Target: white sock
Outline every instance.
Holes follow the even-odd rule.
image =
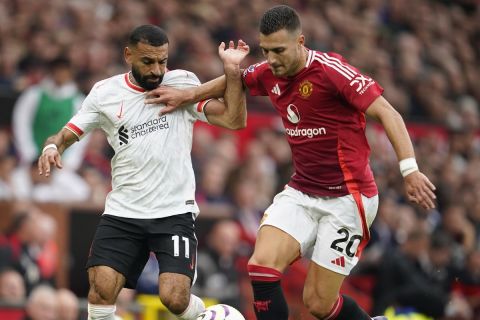
[[[185,311],[182,314],[178,315],[178,318],[184,320],[196,320],[199,314],[203,312],[205,310],[205,306],[202,300],[198,297],[192,294],[191,293],[189,304]]]
[[[88,303],[88,320],[114,320],[116,319],[115,315],[116,307],[115,305],[96,305]]]

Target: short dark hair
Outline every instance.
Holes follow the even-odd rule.
[[[296,11],[292,8],[286,5],[280,5],[271,8],[264,13],[261,19],[260,24],[260,32],[265,35],[269,35],[282,29],[286,29],[288,31],[295,31],[300,29],[301,25],[299,17]]]
[[[166,32],[161,28],[157,26],[153,25],[141,25],[133,30],[129,36],[128,45],[137,45],[139,42],[153,46],[161,46],[169,42]]]

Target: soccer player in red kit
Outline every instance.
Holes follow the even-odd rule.
[[[365,114],[377,119],[383,126],[395,150],[409,200],[429,210],[434,207],[434,185],[418,170],[412,144],[401,116],[382,96],[383,88],[368,76],[362,74],[337,54],[314,51],[305,47],[299,17],[291,7],[283,5],[274,7],[265,12],[260,23],[260,46],[267,60],[249,67],[243,71],[243,82],[252,95],[268,96],[282,119],[292,152],[295,172],[285,189],[275,197],[272,204],[266,211],[258,232],[254,253],[247,265],[253,288],[255,312],[258,320],[287,320],[288,308],[280,286],[281,273],[301,255],[311,259],[303,293],[304,304],[317,319],[355,320],[372,319],[349,297],[339,293],[342,282],[356,264],[369,238],[369,228],[375,217],[378,205],[378,191],[368,161],[370,150],[365,134]],[[184,103],[221,96],[230,82],[221,77],[185,92],[162,88],[152,91],[147,102],[166,103],[171,110]]]

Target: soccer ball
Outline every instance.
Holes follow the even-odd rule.
[[[239,311],[233,307],[225,304],[218,304],[209,307],[197,317],[197,320],[246,320]]]

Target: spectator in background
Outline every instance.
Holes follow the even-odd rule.
[[[56,298],[58,302],[58,316],[57,320],[79,320],[80,309],[79,308],[79,301],[76,295],[71,291],[67,289],[58,289],[57,292],[57,296]]]
[[[465,297],[473,311],[474,315],[480,315],[480,249],[477,249],[469,254],[465,265],[462,269],[459,276],[458,280],[454,284],[454,293],[459,294]],[[477,317],[475,320],[479,319]]]
[[[439,229],[448,234],[455,242],[455,252],[453,257],[457,265],[464,263],[466,255],[473,251],[477,245],[476,240],[475,228],[471,221],[468,219],[465,208],[461,205],[457,204],[452,204],[446,208],[443,212],[442,220]]]
[[[26,290],[24,281],[22,275],[13,269],[5,269],[0,272],[0,300],[6,301],[12,303],[22,303],[26,297]]]
[[[450,239],[446,233],[434,233],[431,241],[425,228],[417,225],[408,234],[397,250],[386,252],[380,264],[374,294],[374,311],[383,313],[389,306],[395,306],[400,309],[414,310],[427,316],[437,319],[446,316],[457,316],[461,319],[467,318],[471,311],[465,300],[457,295],[451,295],[451,288],[455,274],[450,264],[450,257],[452,248]]]
[[[11,136],[9,131],[4,127],[0,127],[0,200],[11,200],[15,191],[12,185],[11,173],[14,169],[16,165],[16,160],[14,156],[11,140]]]
[[[243,175],[241,170],[238,170],[237,175],[233,175],[232,180],[232,196],[235,207],[235,219],[239,222],[241,235],[242,240],[251,247],[254,245],[257,231],[259,227],[263,212],[257,208],[255,201],[256,201],[259,187],[254,181]]]
[[[29,292],[37,285],[41,283],[46,283],[53,284],[55,277],[57,258],[57,251],[56,246],[53,241],[53,236],[55,235],[56,225],[54,220],[38,209],[33,208],[26,212],[17,214],[7,235],[10,249],[12,253],[12,267],[19,271],[25,281],[27,292]]]
[[[16,271],[12,269],[5,269],[2,271],[0,271],[0,302],[3,303],[10,304],[10,307],[0,308],[0,319],[13,320],[19,320],[23,318],[24,314],[23,308],[20,308],[25,301],[26,295],[26,290],[24,281],[22,276]],[[16,304],[17,308],[14,307]]]
[[[90,197],[90,187],[74,172],[80,166],[88,139],[72,147],[65,155],[65,170],[55,173],[49,180],[38,176],[35,171],[36,160],[43,147],[43,141],[63,126],[65,122],[73,116],[79,108],[84,98],[74,81],[70,62],[67,58],[60,56],[51,61],[48,66],[51,73],[42,82],[27,89],[18,99],[13,110],[13,121],[12,126],[15,144],[20,160],[20,165],[11,174],[10,180],[12,198],[24,201],[55,202],[84,201]]]
[[[59,302],[57,298],[57,294],[55,290],[51,287],[46,285],[39,285],[33,289],[28,298],[26,306],[26,315],[25,320],[58,320],[58,312]]]
[[[420,272],[419,267],[421,257],[427,254],[429,237],[427,232],[422,227],[418,227],[408,233],[398,250],[386,252],[380,264],[376,287],[374,291],[374,312],[379,313],[383,313],[388,306],[395,305],[409,306],[412,307],[409,303],[417,301],[422,304],[424,308],[416,311],[422,312],[430,316],[439,317],[443,312],[443,307],[447,301],[447,297],[442,293],[432,290],[428,283]]]
[[[78,89],[73,77],[73,71],[69,60],[63,56],[59,56],[48,63],[48,68],[51,73],[39,84],[31,87],[24,91],[17,101],[13,111],[13,128],[15,145],[19,155],[21,164],[27,166],[37,159],[42,150],[45,139],[58,131],[76,112],[79,109],[84,97]],[[71,148],[66,154],[64,162],[66,167],[76,170],[80,165],[83,158],[84,148],[87,142],[85,141]]]
[[[240,229],[236,222],[232,220],[223,220],[216,223],[209,232],[207,237],[206,248],[199,251],[197,261],[197,273],[198,277],[194,289],[198,295],[216,299],[221,303],[231,305],[238,309],[242,308],[239,287],[239,274],[237,268],[238,251],[240,244]]]

